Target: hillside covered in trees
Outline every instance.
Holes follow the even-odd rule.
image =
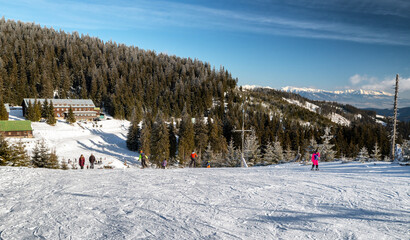
[[[280,91],[263,89],[245,90],[237,87],[237,80],[224,68],[215,69],[211,64],[192,59],[166,55],[113,42],[104,42],[98,38],[46,28],[30,23],[7,21],[3,17],[0,21],[0,97],[3,102],[19,105],[24,98],[89,98],[116,118],[130,120],[132,124],[129,130],[127,145],[132,150],[144,149],[145,153],[151,155],[153,163],[158,163],[164,158],[169,158],[184,164],[191,150],[196,150],[204,163],[211,158],[216,166],[238,166],[241,146],[241,134],[235,130],[242,129],[242,109],[245,109],[245,129],[252,130],[244,144],[245,156],[251,165],[277,163],[287,159],[293,159],[298,155],[300,159],[308,160],[310,151],[316,148],[325,149],[324,160],[331,160],[335,157],[344,157],[355,158],[365,148],[370,155],[375,148],[383,157],[389,154],[389,129],[375,120],[375,112],[362,110],[346,105],[324,102],[314,102],[318,110],[312,111],[289,102],[294,100],[304,104],[308,100],[297,95]],[[335,113],[350,121],[348,125],[336,124],[328,116]],[[407,136],[409,126],[404,124],[398,143]]]
[[[236,85],[236,80],[231,77],[230,73],[222,68],[216,70],[212,68],[210,64],[195,60],[170,56],[112,42],[103,42],[102,40],[75,32],[71,34],[42,27],[33,23],[24,23],[7,20],[3,17],[0,21],[0,95],[5,103],[20,104],[24,98],[52,98],[56,96],[60,98],[91,98],[97,106],[104,107],[112,115],[117,118],[129,118],[134,108],[141,119],[142,110],[149,110],[155,113],[160,110],[167,116],[179,116],[186,104],[188,112],[194,115],[199,115],[211,107],[213,99],[221,98],[225,92],[231,91]]]

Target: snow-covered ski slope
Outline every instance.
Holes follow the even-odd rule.
[[[37,141],[44,140],[47,146],[51,149],[55,149],[60,161],[69,159],[76,162],[82,153],[85,156],[88,164],[88,157],[93,153],[97,159],[103,161],[103,165],[107,165],[118,168],[124,168],[123,162],[132,163],[137,163],[138,153],[127,150],[126,143],[126,138],[129,126],[129,121],[112,119],[112,120],[99,121],[96,125],[90,122],[83,123],[79,122],[71,125],[63,121],[58,121],[55,126],[51,126],[44,122],[32,122],[32,125],[34,138],[28,138],[22,139],[30,156]],[[10,111],[10,120],[23,120],[22,111],[20,107]],[[17,141],[20,139],[9,139],[12,141]]]
[[[205,169],[146,169],[130,168],[126,169],[60,170],[0,167],[0,239],[187,239],[379,239],[410,239],[410,168],[388,163],[336,163],[320,163],[321,171],[309,171],[310,167],[297,164],[287,164],[268,167]]]

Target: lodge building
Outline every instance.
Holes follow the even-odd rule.
[[[1,134],[5,137],[12,137],[29,138],[33,137],[33,131],[31,125],[31,121],[26,120],[24,121],[0,121],[0,134]]]
[[[91,99],[47,99],[48,103],[52,102],[53,104],[55,117],[58,119],[63,119],[67,118],[69,109],[71,107],[74,114],[76,120],[87,120],[91,121],[96,118],[100,116],[100,109],[96,107]],[[23,115],[25,115],[28,107],[29,103],[33,106],[36,101],[42,105],[46,99],[24,98],[22,105],[23,111]]]

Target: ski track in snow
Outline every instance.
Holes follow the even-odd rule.
[[[310,166],[287,164],[267,167],[206,169],[139,169],[135,168],[107,170],[58,170],[0,167],[0,239],[207,239],[409,239],[410,207],[410,168],[386,163],[355,163],[343,164],[337,163],[321,163],[321,172],[309,171]]]

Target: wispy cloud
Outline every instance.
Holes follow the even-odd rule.
[[[349,78],[349,80],[351,84],[350,86],[346,86],[346,88],[351,89],[359,89],[379,91],[383,91],[392,93],[394,91],[395,85],[395,76],[391,77],[383,79],[384,80],[379,80],[375,77],[370,77],[366,75],[362,75],[356,74]],[[399,77],[399,92],[407,94],[410,90],[410,77]],[[404,96],[408,99],[410,97]]]
[[[410,27],[402,21],[410,22],[410,2],[400,0],[358,0],[343,4],[335,0],[322,1],[316,0],[291,0],[284,3],[280,1],[257,1],[253,3],[246,1],[239,1],[230,8],[214,6],[210,7],[202,5],[198,2],[186,3],[166,1],[148,1],[144,0],[130,1],[67,1],[34,0],[30,1],[13,1],[13,5],[18,5],[22,9],[27,8],[33,11],[48,15],[48,20],[53,26],[87,29],[126,29],[172,27],[212,29],[274,35],[291,36],[310,38],[330,39],[372,43],[403,45],[410,46]],[[11,4],[6,1],[0,0],[0,3]],[[247,9],[252,5],[252,10]]]

